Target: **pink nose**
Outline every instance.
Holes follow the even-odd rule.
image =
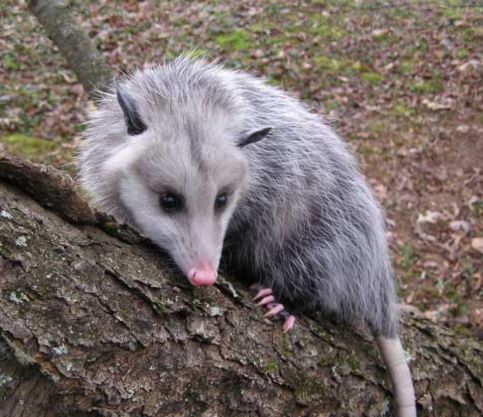
[[[217,271],[208,263],[202,263],[197,267],[191,269],[188,273],[188,278],[193,285],[198,286],[209,286],[213,285],[216,281],[217,277]]]

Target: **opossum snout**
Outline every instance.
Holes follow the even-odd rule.
[[[216,281],[218,274],[216,270],[207,262],[204,262],[194,268],[190,269],[187,275],[188,278],[191,283],[196,286],[209,286],[213,285]]]

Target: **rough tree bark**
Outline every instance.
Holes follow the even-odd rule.
[[[112,78],[112,72],[105,62],[93,43],[82,29],[77,25],[75,21],[69,13],[64,1],[60,0],[29,0],[29,6],[31,11],[42,25],[46,31],[48,36],[58,48],[66,60],[71,70],[74,72],[86,91],[92,96],[95,95],[95,89],[104,89],[110,82]]]
[[[68,175],[54,169],[3,155],[0,162],[0,341],[0,416],[132,416],[390,416],[390,389],[385,369],[372,341],[363,331],[341,327],[329,322],[302,318],[288,335],[282,334],[281,324],[262,318],[262,311],[253,308],[249,294],[242,284],[223,282],[212,288],[195,289],[187,284],[187,280],[166,268],[161,253],[135,233],[105,217],[92,213],[77,193]],[[406,317],[402,332],[404,344],[409,354],[422,416],[479,416],[483,411],[483,349],[477,341],[420,319]]]

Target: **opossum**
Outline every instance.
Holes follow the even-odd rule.
[[[169,63],[137,71],[116,82],[110,92],[104,94],[90,116],[78,156],[80,182],[98,208],[133,226],[170,254],[175,263],[193,285],[212,285],[216,282],[223,247],[228,247],[233,265],[258,281],[263,288],[256,297],[263,297],[261,304],[270,304],[270,314],[280,313],[285,308],[274,301],[322,312],[348,323],[363,320],[375,336],[383,358],[390,371],[399,417],[416,417],[415,397],[410,373],[399,337],[397,304],[382,212],[347,145],[324,120],[288,94],[251,75],[200,60],[181,57]],[[293,316],[287,316],[285,331],[293,327]]]

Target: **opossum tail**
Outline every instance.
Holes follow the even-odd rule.
[[[410,372],[405,356],[403,348],[400,340],[397,336],[394,338],[389,338],[378,336],[376,340],[378,346],[384,361],[389,371],[397,408],[397,417],[417,417],[415,398],[415,394]]]

